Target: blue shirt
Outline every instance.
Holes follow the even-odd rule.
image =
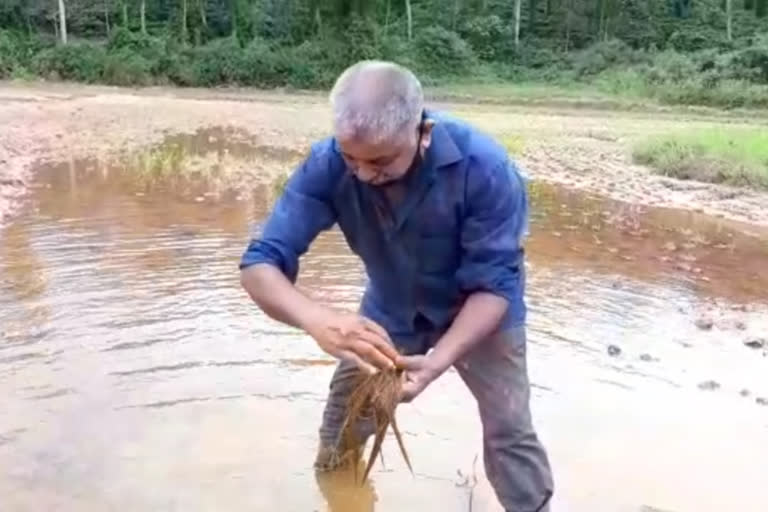
[[[528,225],[528,199],[524,179],[504,148],[490,137],[464,122],[441,113],[429,111],[424,115],[435,121],[431,142],[418,172],[407,174],[405,196],[389,216],[381,213],[386,200],[381,189],[361,182],[348,171],[336,140],[330,137],[313,144],[309,155],[292,174],[259,235],[250,242],[240,262],[240,269],[258,263],[274,264],[294,283],[299,269],[299,260],[318,233],[337,224],[351,249],[364,263],[368,280],[359,313],[382,325],[403,353],[425,353],[450,325],[468,295],[476,291],[487,291],[506,298],[509,304],[500,330],[524,324],[526,313],[524,294],[525,278],[523,241]]]

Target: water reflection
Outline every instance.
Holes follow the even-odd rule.
[[[43,168],[32,206],[0,236],[0,394],[0,467],[15,468],[0,478],[0,493],[14,504],[70,510],[205,508],[268,510],[382,510],[467,510],[467,490],[456,486],[456,469],[470,464],[479,449],[479,430],[470,396],[452,371],[433,385],[417,403],[403,408],[401,420],[416,471],[415,479],[395,456],[374,472],[372,484],[358,489],[340,474],[317,478],[310,469],[321,411],[333,365],[304,335],[260,315],[239,287],[236,265],[253,222],[262,219],[271,200],[269,184],[202,198],[165,182],[152,189],[122,181],[123,172],[101,162],[76,160]],[[768,416],[757,400],[768,395],[768,359],[742,345],[743,339],[767,333],[765,238],[744,233],[738,226],[693,214],[636,208],[537,184],[532,188],[533,220],[529,245],[530,364],[536,417],[560,478],[561,499],[575,510],[637,510],[644,504],[670,510],[765,510],[768,496],[761,482],[761,461],[768,459]],[[301,288],[319,300],[355,309],[365,280],[360,262],[351,256],[339,231],[322,234],[302,261]],[[178,140],[187,153],[204,153],[228,133]],[[497,510],[483,474],[473,499],[477,510]],[[701,309],[714,308],[714,327],[705,332],[693,322]],[[715,379],[721,387],[704,393],[697,384]],[[736,432],[743,443],[721,443]],[[729,468],[727,474],[710,471],[713,464]],[[384,452],[398,453],[388,439]],[[607,351],[610,344],[621,348],[612,356]]]
[[[355,480],[355,473],[351,469],[334,472],[315,472],[315,479],[318,487],[327,505],[327,512],[374,512],[377,498],[373,484],[370,479],[363,483]],[[365,467],[362,463],[358,469],[358,475],[363,474]]]

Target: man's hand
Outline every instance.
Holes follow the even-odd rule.
[[[404,369],[404,381],[401,393],[401,401],[406,402],[410,402],[414,399],[432,382],[442,374],[445,370],[442,366],[438,365],[433,356],[429,355],[404,356],[398,359],[398,366]]]
[[[354,361],[362,371],[375,374],[377,368],[382,369],[394,368],[399,355],[386,331],[376,323],[368,319],[358,315],[330,310],[325,310],[319,315],[315,315],[315,319],[306,325],[305,329],[325,352],[337,358]]]

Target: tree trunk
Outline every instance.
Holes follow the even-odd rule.
[[[570,47],[571,27],[571,21],[573,4],[573,0],[566,0],[567,4],[565,26],[566,33],[565,36],[565,47],[564,49],[566,53],[569,52]]]
[[[384,26],[384,35],[386,36],[388,32],[389,25],[391,12],[391,0],[387,0],[387,1]]]
[[[515,50],[519,47],[521,15],[521,6],[522,0],[515,0],[514,9],[514,18],[515,22],[514,29],[514,40]]]
[[[460,5],[460,0],[455,0],[454,3],[453,15],[452,22],[452,30],[454,30],[455,31],[458,18],[460,11],[461,3]]]
[[[237,28],[238,17],[237,0],[230,0],[230,5],[231,27],[231,36],[236,39],[238,31]]]
[[[123,27],[128,28],[128,9],[127,0],[122,0],[122,23]]]
[[[109,0],[104,0],[104,10],[105,24],[107,37],[109,37],[111,32],[109,14]]]
[[[528,31],[531,35],[535,33],[536,17],[536,0],[528,0],[528,9],[529,13],[528,24]]]
[[[141,33],[145,35],[147,34],[146,21],[146,0],[141,0],[140,7],[140,19]]]
[[[322,34],[322,19],[321,14],[320,7],[318,4],[315,8],[315,19],[317,31],[317,34],[320,35]]]
[[[182,0],[182,15],[181,13],[182,19],[182,39],[184,43],[188,43],[188,27],[187,23],[188,5],[188,0]]]
[[[198,2],[200,13],[201,22],[203,26],[207,31],[208,28],[207,16],[206,9],[206,5],[205,0],[198,0]]]
[[[405,4],[407,17],[407,34],[408,40],[412,40],[412,13],[411,4],[410,0],[405,0]]]
[[[58,0],[59,20],[61,41],[63,44],[67,44],[67,30],[66,13],[66,9],[64,0]]]
[[[732,0],[725,0],[726,4],[726,25],[727,39],[729,42],[732,41]]]

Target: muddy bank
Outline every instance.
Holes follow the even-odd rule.
[[[39,161],[63,161],[75,156],[108,163],[125,158],[126,154],[161,143],[165,137],[175,133],[190,133],[220,127],[238,131],[252,146],[277,148],[300,156],[313,140],[327,133],[329,122],[327,108],[323,96],[247,92],[229,93],[216,91],[157,89],[138,91],[117,88],[58,85],[52,86],[20,86],[6,83],[0,87],[0,160],[2,167],[0,210],[5,218],[18,205],[32,166]],[[654,175],[646,168],[632,164],[628,149],[632,139],[652,133],[691,127],[749,123],[748,119],[697,114],[622,112],[553,108],[443,103],[435,106],[455,112],[510,143],[525,171],[533,178],[635,204],[683,208],[768,227],[767,194],[717,185],[678,181]],[[228,178],[226,185],[245,189],[289,169],[295,158],[270,167],[243,164],[236,176]],[[196,162],[199,167],[209,166],[210,162]]]

